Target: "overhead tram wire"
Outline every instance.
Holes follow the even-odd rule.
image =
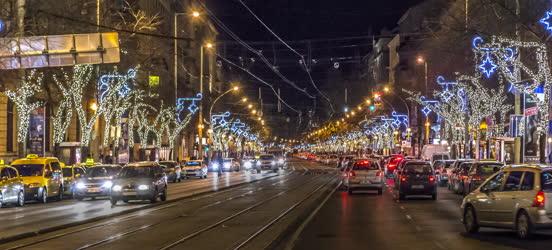
[[[310,72],[310,70],[307,66],[307,63],[304,56],[303,55],[299,53],[288,44],[281,38],[271,29],[241,0],[236,0],[240,3],[249,11],[251,15],[255,17],[255,19],[259,21],[262,25],[264,27],[275,37],[283,44],[293,52],[300,57],[302,61],[302,65],[307,74],[310,81],[312,85],[319,94],[327,101],[330,106],[331,112],[332,110],[330,117],[335,113],[335,110],[331,101],[318,87],[315,83]]]
[[[303,89],[298,86],[292,81],[285,77],[282,73],[275,69],[275,65],[272,65],[261,52],[252,47],[244,41],[233,32],[221,21],[215,16],[213,12],[208,9],[206,5],[202,2],[199,3],[205,11],[209,14],[214,23],[227,33],[235,40],[247,49],[256,55],[277,75],[285,82],[289,85],[305,94],[307,96],[312,99],[315,99],[315,96],[311,95],[305,88]]]
[[[284,100],[280,96],[272,85],[248,70],[240,66],[228,59],[217,53],[215,53],[215,55],[234,67],[236,67],[245,72],[270,88],[278,99],[280,101],[287,107],[300,115],[302,114],[302,112],[296,109],[291,106]]]

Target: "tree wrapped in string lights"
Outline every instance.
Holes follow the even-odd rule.
[[[6,90],[5,93],[8,98],[14,103],[17,111],[18,117],[18,134],[17,138],[18,142],[22,143],[26,140],[28,132],[31,112],[44,104],[40,101],[32,100],[35,94],[39,93],[41,90],[41,86],[43,79],[43,74],[35,70],[31,70],[29,73],[22,77],[19,88],[18,86],[15,90]]]
[[[53,75],[54,81],[61,92],[61,99],[58,105],[54,115],[52,118],[53,124],[53,135],[54,143],[58,144],[64,141],[66,133],[71,121],[73,115],[73,111],[71,94],[68,89],[65,83],[71,82],[70,76],[66,73],[62,72],[61,76],[57,75]]]

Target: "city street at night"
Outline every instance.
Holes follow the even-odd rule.
[[[552,60],[548,48],[552,49],[552,0],[389,0],[385,1],[273,0],[0,0],[0,250],[28,249],[45,250],[102,249],[127,250],[206,249],[297,250],[372,249],[379,250],[552,249]]]

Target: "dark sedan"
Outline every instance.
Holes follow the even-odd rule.
[[[399,171],[396,185],[396,189],[398,193],[399,200],[404,200],[407,196],[412,195],[424,195],[431,196],[432,199],[435,200],[437,196],[437,187],[435,175],[434,171],[429,162],[421,161],[408,161],[404,163],[403,168]]]
[[[84,176],[80,178],[78,182],[77,181],[73,190],[73,197],[78,200],[82,200],[85,198],[90,198],[94,199],[97,197],[109,197],[111,189],[113,184],[113,180],[117,174],[121,171],[122,167],[118,165],[100,165],[89,168]]]

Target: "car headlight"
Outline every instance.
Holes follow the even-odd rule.
[[[219,164],[217,163],[213,163],[212,166],[213,171],[214,170],[218,170],[219,166]]]
[[[278,162],[279,164],[283,164],[284,163],[284,159],[279,159]]]
[[[81,182],[79,182],[76,184],[76,188],[78,189],[82,189],[86,188],[85,184]]]
[[[108,189],[112,187],[113,185],[114,184],[110,181],[105,181],[102,186],[104,188],[108,188]]]
[[[251,168],[252,167],[252,163],[249,161],[247,161],[244,163],[244,167],[247,168]]]
[[[229,163],[224,163],[223,166],[223,168],[227,169],[231,167],[231,164]]]
[[[275,165],[276,163],[276,161],[272,161],[272,163],[270,164]]]
[[[147,185],[139,185],[138,188],[138,190],[148,190],[149,188],[149,186]]]
[[[260,166],[261,164],[260,160],[259,162],[258,160],[256,163],[257,166]]]
[[[118,192],[122,190],[122,186],[118,185],[114,185],[112,188],[112,191]]]

